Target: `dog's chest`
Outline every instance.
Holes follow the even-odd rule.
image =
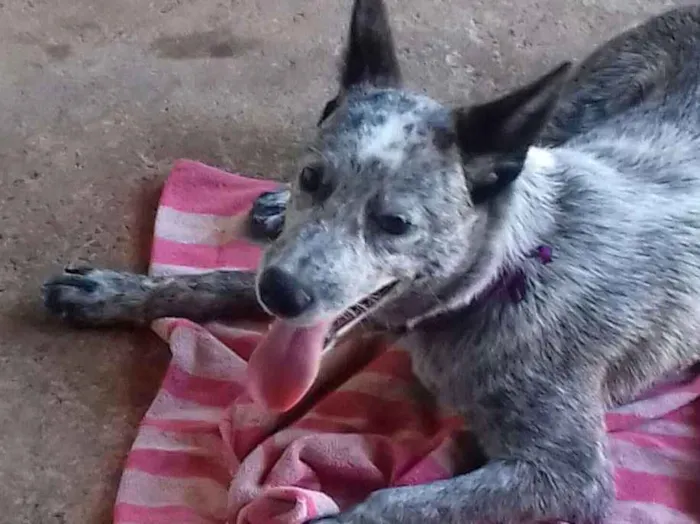
[[[471,369],[464,355],[455,354],[443,340],[435,339],[428,341],[423,333],[411,333],[399,340],[399,345],[410,353],[411,357],[413,373],[423,386],[435,396],[439,403],[463,411],[467,410],[474,400],[473,392],[471,387],[474,383],[471,376]]]

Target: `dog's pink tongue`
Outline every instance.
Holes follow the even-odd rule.
[[[298,327],[280,320],[274,320],[265,338],[258,346],[250,357],[248,365],[248,388],[252,397],[274,411],[286,411],[295,405],[311,387],[319,371],[321,356],[326,336],[332,324],[325,322],[309,327]]]

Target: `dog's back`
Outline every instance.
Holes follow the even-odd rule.
[[[558,234],[569,238],[588,239],[588,253],[579,249],[561,253],[577,269],[573,270],[588,281],[580,284],[594,291],[588,306],[597,310],[595,314],[603,319],[598,325],[608,327],[630,343],[617,346],[620,352],[610,356],[605,393],[614,402],[624,401],[653,378],[698,360],[700,353],[696,343],[700,334],[700,205],[700,6],[674,10],[615,40],[588,58],[563,99],[541,142],[552,146],[577,169],[564,175],[568,187],[560,203],[567,212],[561,217]],[[600,80],[618,77],[618,82]]]
[[[674,112],[683,111],[681,105],[693,101],[700,78],[700,6],[690,6],[669,11],[621,34],[606,43],[584,61],[571,81],[564,89],[549,124],[542,133],[540,142],[545,145],[559,145],[572,137],[588,131],[613,118],[643,105],[650,108],[665,106],[666,116],[673,118]],[[681,97],[669,105],[665,99],[674,93]]]

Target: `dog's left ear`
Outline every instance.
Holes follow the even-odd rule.
[[[454,140],[462,155],[472,194],[473,203],[478,204],[488,200],[500,192],[518,177],[523,168],[528,149],[535,143],[540,133],[548,121],[567,79],[572,63],[565,62],[532,83],[496,100],[481,105],[457,109],[453,113]]]
[[[335,111],[341,97],[352,88],[365,85],[379,88],[398,87],[402,81],[399,63],[396,53],[386,7],[383,0],[355,0],[352,11],[349,32],[340,73],[340,84],[339,95],[327,103],[323,110],[318,126]]]
[[[383,0],[355,0],[352,12],[347,45],[344,56],[344,62],[341,72],[341,89],[346,90],[358,85],[364,84],[376,87],[395,87],[401,84],[401,75],[385,4]]]

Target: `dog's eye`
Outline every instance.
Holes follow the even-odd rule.
[[[318,169],[309,167],[305,167],[300,173],[299,182],[299,186],[302,191],[309,193],[314,193],[320,189],[323,179],[322,172]]]
[[[382,214],[375,217],[377,225],[384,231],[389,234],[396,236],[404,235],[410,231],[412,227],[412,223],[400,215]]]

